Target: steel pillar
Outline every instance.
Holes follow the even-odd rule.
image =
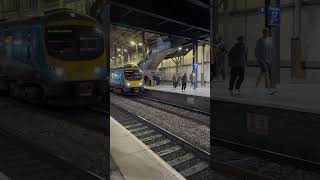
[[[216,9],[216,1],[214,0],[210,0],[210,70],[210,82],[213,82],[213,78],[214,78],[216,74],[215,66],[216,60],[215,47],[216,31],[216,29],[215,27],[217,23],[216,20],[216,16],[217,14],[215,13]],[[213,92],[212,90],[211,92]]]
[[[141,36],[142,38],[142,59],[146,58],[145,57],[146,51],[146,47],[145,49],[146,45],[145,36],[145,32],[142,32]]]
[[[292,78],[298,79],[302,78],[302,74],[301,51],[301,16],[302,4],[301,0],[294,0],[294,23],[293,36],[291,40],[291,70]]]
[[[269,28],[272,38],[273,56],[271,62],[271,77],[270,75],[271,86],[272,88],[276,88],[276,85],[280,83],[280,24],[279,27],[270,27],[269,24],[268,20],[269,14],[269,8],[271,4],[271,0],[265,0],[265,27]],[[275,5],[279,7],[280,7],[280,0],[275,0]]]
[[[201,85],[204,86],[205,86],[205,81],[204,68],[206,56],[205,49],[205,44],[202,44],[202,60],[201,75]]]
[[[20,18],[21,18],[23,13],[23,9],[21,5],[21,1],[19,0],[14,1],[16,2],[17,17]]]
[[[196,40],[193,45],[193,68],[192,68],[196,76],[195,77],[195,83],[194,87],[196,88],[198,87],[197,83],[198,85],[198,68],[195,68],[195,64],[198,64],[198,43]]]
[[[276,88],[276,85],[280,83],[280,70],[281,72],[280,65],[280,29],[281,25],[280,25],[277,27],[272,28],[273,50],[273,60],[271,66],[271,86],[272,88]],[[280,7],[280,0],[275,0],[275,5],[278,7]]]

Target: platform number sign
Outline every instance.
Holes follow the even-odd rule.
[[[269,133],[269,120],[268,116],[267,116],[260,114],[252,113],[248,112],[247,115],[247,128],[248,132],[255,133],[255,134],[267,136]]]
[[[194,97],[187,97],[187,104],[195,105],[194,104]]]
[[[193,70],[197,70],[198,69],[198,65],[199,64],[195,63],[193,65]]]
[[[268,25],[271,26],[280,26],[281,12],[281,11],[280,7],[271,7],[273,6],[269,7],[268,12]]]

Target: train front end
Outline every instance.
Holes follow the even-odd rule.
[[[48,72],[48,76],[47,95],[49,99],[55,100],[61,98],[70,100],[71,99],[85,99],[91,101],[103,98],[106,93],[106,78],[108,74],[106,64],[106,57],[104,45],[104,36],[103,31],[99,28],[96,21],[88,17],[84,17],[73,12],[68,12],[55,15],[53,18],[48,20],[44,29],[44,39]]]
[[[141,93],[144,89],[144,85],[143,74],[141,69],[137,67],[125,67],[123,71],[124,77],[124,81],[123,92],[126,93]]]

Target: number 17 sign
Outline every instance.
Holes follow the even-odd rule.
[[[271,5],[268,9],[268,25],[271,26],[280,26],[281,15],[281,11],[280,7],[273,7]]]

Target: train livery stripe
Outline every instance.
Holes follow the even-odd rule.
[[[92,79],[96,77],[96,75],[94,71],[95,66],[105,64],[105,52],[104,54],[97,58],[97,59],[86,61],[68,61],[60,60],[51,56],[48,56],[48,64],[58,66],[64,69],[66,73],[64,76],[64,80],[67,81],[81,80],[85,80]]]
[[[68,25],[72,25],[85,26],[96,27],[97,25],[97,23],[93,21],[82,20],[74,19],[69,19],[71,20],[55,21],[49,21],[47,24],[47,26],[57,26]]]

